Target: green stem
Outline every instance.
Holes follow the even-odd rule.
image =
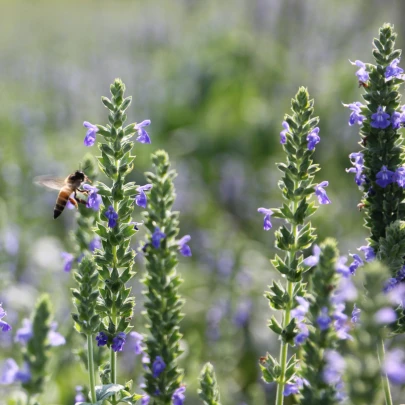
[[[29,394],[27,394],[26,405],[30,405],[31,395]]]
[[[90,333],[88,336],[87,334],[87,350],[88,362],[89,380],[91,397],[91,401],[92,403],[96,403],[95,379],[94,365],[93,354],[93,337]]]
[[[389,381],[387,375],[382,375],[381,378],[382,378],[382,382],[384,393],[385,401],[386,405],[393,405]],[[377,345],[378,355],[380,366],[382,365],[385,357],[384,341],[381,337]]]
[[[283,393],[286,382],[285,377],[287,365],[288,349],[288,343],[282,341],[280,351],[280,363],[281,371],[277,388],[276,405],[283,405],[283,401],[284,397]],[[287,305],[283,319],[283,330],[287,327],[291,320],[291,309],[293,305],[293,293],[294,283],[290,281],[287,281],[286,289],[289,297],[289,301]],[[295,257],[296,251],[296,245],[297,239],[298,229],[297,225],[293,224],[291,230],[294,237],[294,247],[288,254],[288,263],[290,267]],[[298,204],[294,201],[292,205],[293,211],[291,212],[295,213]]]

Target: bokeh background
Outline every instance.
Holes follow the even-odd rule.
[[[320,241],[328,235],[336,238],[344,255],[362,245],[367,234],[356,206],[360,195],[352,176],[344,171],[350,166],[348,154],[358,150],[357,128],[347,126],[349,113],[341,104],[361,99],[354,70],[347,59],[372,62],[371,43],[384,21],[396,24],[400,49],[405,42],[405,29],[400,19],[405,13],[405,2],[377,0],[230,0],[68,1],[3,1],[0,29],[0,226],[1,298],[15,331],[28,316],[39,293],[50,292],[60,332],[67,337],[67,344],[54,350],[49,369],[51,374],[43,404],[73,404],[75,385],[86,385],[86,375],[76,353],[83,341],[72,330],[70,289],[73,275],[64,272],[60,252],[73,249],[69,233],[75,228],[75,212],[67,211],[56,221],[51,217],[56,194],[36,187],[31,180],[37,175],[50,174],[64,177],[76,169],[87,151],[97,155],[97,147],[85,148],[83,121],[105,124],[108,118],[99,96],[109,95],[109,86],[115,77],[122,78],[134,100],[128,115],[131,122],[151,118],[151,145],[136,144],[136,168],[131,179],[144,184],[144,172],[151,169],[150,154],[160,148],[167,150],[178,173],[176,209],[181,210],[181,234],[191,234],[192,259],[182,259],[178,268],[185,281],[180,291],[186,300],[182,330],[184,334],[182,365],[186,372],[187,404],[197,404],[197,377],[203,362],[210,361],[215,365],[224,405],[273,403],[275,387],[261,383],[257,359],[267,351],[277,356],[278,341],[266,325],[271,312],[262,293],[276,275],[268,260],[275,254],[273,232],[264,232],[257,206],[278,207],[282,200],[276,183],[280,176],[274,163],[285,159],[278,139],[284,114],[289,110],[290,100],[302,84],[315,99],[315,113],[320,116],[321,143],[316,148],[315,159],[321,166],[317,181],[329,180],[328,194],[333,204],[321,207],[313,218]],[[128,343],[125,356],[120,356],[122,377],[139,382],[141,368]],[[137,259],[135,330],[143,332],[145,320],[142,314],[142,256]],[[1,336],[1,360],[11,356],[21,361],[13,333]],[[3,386],[1,404],[15,389]],[[140,220],[140,209],[136,207],[134,220]]]

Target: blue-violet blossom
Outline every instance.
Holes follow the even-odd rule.
[[[387,187],[390,184],[395,180],[393,180],[394,172],[390,171],[384,164],[381,169],[376,175],[376,184],[383,188]]]
[[[184,394],[186,390],[186,387],[184,386],[177,388],[174,392],[172,396],[172,404],[175,405],[183,405],[183,403],[185,400],[185,396]]]
[[[284,129],[284,130],[280,132],[280,144],[285,144],[287,140],[286,134],[290,131],[290,129],[289,125],[285,120],[284,122],[283,120],[282,125]]]
[[[63,268],[65,272],[69,272],[71,271],[74,260],[74,256],[71,254],[66,252],[62,252],[61,255],[61,256],[64,261],[64,266]]]
[[[135,201],[136,205],[137,205],[143,208],[146,208],[147,204],[147,197],[145,193],[145,191],[151,190],[150,189],[154,186],[151,184],[146,184],[146,185],[138,187],[136,190],[139,194],[136,196]]]
[[[349,126],[353,126],[355,124],[362,125],[363,121],[365,120],[365,116],[361,114],[361,108],[365,106],[361,103],[359,102],[355,102],[353,103],[347,104],[343,104],[344,106],[349,108],[352,112],[349,118]]]
[[[88,208],[94,209],[92,210],[97,211],[99,210],[102,203],[102,199],[100,195],[98,193],[99,190],[95,187],[84,183],[83,188],[84,189],[88,191],[88,196],[86,206]]]
[[[318,143],[320,142],[319,129],[320,128],[316,127],[309,133],[306,139],[308,142],[308,148],[309,150],[313,150]]]
[[[9,358],[4,363],[0,379],[0,384],[8,385],[17,382],[28,383],[31,379],[31,375],[28,363],[24,362],[23,367],[20,369],[14,359]]]
[[[384,129],[388,127],[390,124],[390,115],[383,110],[382,106],[379,106],[376,113],[372,114],[371,117],[371,127],[380,129]]]
[[[136,141],[145,144],[150,144],[151,142],[150,138],[147,132],[144,128],[145,127],[150,125],[151,123],[151,121],[149,120],[145,120],[140,123],[137,123],[134,128],[137,130],[138,134],[138,138],[137,136]]]
[[[113,228],[117,225],[118,214],[115,211],[112,205],[104,213],[105,217],[107,217],[108,221],[108,227]]]
[[[400,166],[395,172],[393,176],[392,181],[397,183],[399,187],[405,188],[405,167]]]
[[[153,246],[157,249],[160,247],[161,240],[165,238],[166,236],[166,234],[162,232],[161,231],[159,227],[156,227],[153,234],[152,235],[151,241]]]
[[[96,125],[94,125],[86,121],[84,121],[83,126],[88,129],[86,133],[86,135],[84,139],[84,145],[90,147],[88,146],[92,146],[95,142],[96,138],[96,134],[99,130]]]
[[[135,354],[138,355],[142,353],[143,352],[143,348],[142,343],[144,339],[143,335],[142,335],[137,332],[133,331],[134,332],[130,332],[130,336],[135,340],[134,349]]]
[[[311,267],[316,266],[319,262],[320,258],[321,250],[319,246],[315,244],[313,247],[313,255],[309,256],[305,259],[303,260],[303,264]]]
[[[107,335],[103,332],[99,332],[96,336],[97,345],[98,347],[107,345],[108,339]]]
[[[191,240],[191,239],[190,235],[186,235],[180,239],[177,243],[179,247],[179,251],[183,256],[188,257],[192,256],[192,254],[191,249],[187,243]]]
[[[258,208],[258,212],[263,214],[265,215],[264,218],[263,229],[266,231],[270,230],[272,228],[272,224],[271,223],[270,218],[273,213],[273,211],[269,209],[263,208]]]
[[[5,310],[3,308],[1,303],[0,306],[0,328],[3,332],[7,332],[11,330],[12,328],[8,323],[3,320],[3,319],[7,314]]]
[[[328,181],[324,181],[319,184],[315,186],[315,195],[317,196],[319,204],[330,204],[331,202],[327,195],[325,189],[324,191],[324,187],[326,187],[329,185]]]
[[[359,82],[366,83],[369,79],[369,74],[366,70],[366,64],[359,60],[357,60],[354,62],[353,62],[349,60],[349,62],[353,65],[357,66],[360,68],[356,73],[357,79],[358,77]]]
[[[126,334],[123,332],[119,332],[113,339],[111,347],[112,348],[114,352],[122,351],[126,340]]]
[[[154,361],[152,365],[152,373],[154,378],[156,378],[163,372],[166,367],[166,365],[164,361],[161,356],[156,356],[156,358]]]
[[[400,60],[401,59],[396,58],[386,67],[385,76],[386,79],[390,79],[395,78],[402,74],[404,71],[403,69],[397,66],[399,64]]]

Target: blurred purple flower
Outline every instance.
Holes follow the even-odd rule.
[[[119,332],[113,339],[111,347],[114,352],[118,352],[123,350],[124,345],[126,341],[126,334],[123,332]]]
[[[112,205],[104,213],[105,216],[108,220],[108,227],[113,228],[117,225],[118,214],[115,211]]]
[[[387,168],[384,164],[381,169],[376,175],[376,184],[383,188],[387,187],[390,184],[394,181],[393,178],[394,174],[395,173],[387,169]]]
[[[392,181],[397,183],[399,187],[405,188],[405,167],[400,166],[395,172],[393,176]]]
[[[152,244],[157,250],[160,246],[161,240],[165,238],[166,236],[166,234],[162,232],[161,231],[159,227],[155,227],[154,233],[152,234],[151,241]]]
[[[316,127],[309,133],[306,139],[308,142],[308,150],[314,150],[315,146],[320,142],[319,129],[320,128]]]
[[[191,239],[190,235],[186,235],[180,239],[177,243],[179,247],[179,250],[182,255],[186,257],[188,257],[192,256],[191,248],[187,244]]]
[[[328,314],[328,309],[327,307],[323,307],[320,314],[317,319],[316,322],[318,325],[320,330],[323,331],[328,329],[332,321],[330,316]]]
[[[264,214],[264,220],[263,229],[266,231],[270,230],[272,228],[272,224],[271,223],[270,218],[273,213],[273,211],[262,207],[257,209],[258,212]]]
[[[397,286],[398,282],[399,281],[395,278],[391,278],[389,279],[388,279],[383,288],[383,292],[385,293],[389,293],[390,292]]]
[[[334,385],[339,383],[345,368],[345,362],[343,357],[335,350],[327,349],[325,352],[324,356],[326,363],[323,372],[323,380],[328,384]]]
[[[86,401],[86,399],[83,393],[83,387],[81,386],[76,386],[75,389],[76,393],[75,398],[75,404]]]
[[[391,351],[386,351],[385,358],[382,369],[384,374],[387,376],[392,383],[400,385],[405,384],[405,371],[404,352],[400,349],[396,349]]]
[[[361,246],[361,247],[356,250],[358,250],[363,252],[365,257],[365,261],[368,262],[370,262],[374,260],[376,256],[373,248],[369,246]]]
[[[365,183],[365,175],[362,173],[364,168],[363,163],[364,165],[363,155],[364,154],[360,152],[358,153],[351,153],[349,156],[351,162],[354,167],[352,167],[346,170],[347,173],[355,173],[355,181],[358,186],[360,186]]]
[[[350,274],[354,275],[357,269],[362,266],[364,264],[361,258],[356,254],[350,254],[351,257],[352,255],[353,261],[349,267]]]
[[[357,307],[355,303],[351,314],[351,322],[355,324],[359,323],[360,319],[361,310],[358,308]]]
[[[145,127],[150,125],[151,123],[151,121],[149,120],[145,120],[140,123],[137,123],[134,128],[138,131],[138,136],[136,139],[136,141],[144,144],[150,144],[151,142],[150,138],[147,132],[144,128]]]
[[[172,404],[175,405],[183,405],[184,399],[185,401],[185,396],[184,394],[186,390],[186,387],[184,386],[177,388],[174,392],[172,396]]]
[[[358,102],[353,102],[355,103],[347,104],[343,104],[343,106],[348,107],[352,112],[349,119],[349,125],[351,126],[355,124],[362,125],[363,121],[365,120],[365,116],[361,114],[361,108],[365,106],[362,103]]]
[[[25,346],[32,337],[33,336],[32,325],[31,321],[29,319],[25,318],[22,322],[23,326],[19,329],[16,332],[15,341]]]
[[[283,393],[284,396],[294,395],[298,394],[301,389],[302,389],[304,385],[309,386],[309,382],[305,379],[299,377],[295,377],[294,382],[288,383],[285,385]]]
[[[20,232],[18,227],[13,225],[14,226],[11,226],[7,227],[4,233],[4,248],[7,253],[8,254],[12,256],[18,255],[17,254],[19,250],[19,238]]]
[[[3,320],[3,319],[7,314],[5,310],[3,308],[1,302],[0,305],[0,328],[3,332],[7,332],[11,330],[12,328],[8,323]]]
[[[327,195],[325,189],[324,191],[324,187],[326,187],[329,185],[328,181],[324,181],[319,184],[315,186],[315,195],[317,196],[319,204],[330,204],[331,202]]]
[[[336,305],[335,310],[333,314],[334,323],[333,324],[336,331],[339,339],[344,340],[348,339],[352,340],[351,336],[348,332],[350,331],[350,327],[347,321],[348,320],[348,316],[342,312],[345,310],[345,304],[341,303],[340,303]]]
[[[149,405],[150,401],[150,396],[146,394],[144,394],[141,400],[141,405]]]
[[[354,62],[353,62],[349,60],[349,62],[353,65],[358,66],[360,69],[355,73],[359,81],[359,82],[366,83],[369,79],[369,74],[366,70],[366,64],[359,60],[357,60]]]
[[[310,256],[303,260],[303,264],[311,267],[315,266],[319,263],[321,250],[319,246],[315,244],[313,247],[313,255]]]
[[[305,317],[309,309],[309,302],[304,298],[300,296],[296,296],[296,301],[300,304],[294,308],[291,312],[291,316],[296,318],[298,322],[302,322]]]
[[[31,378],[31,374],[29,368],[28,363],[24,362],[23,367],[20,369],[14,359],[9,358],[4,363],[0,379],[0,384],[7,385],[12,384],[16,382],[20,382],[25,383],[29,382]]]
[[[390,115],[383,110],[382,106],[379,106],[376,113],[372,114],[371,117],[371,124],[370,124],[372,128],[383,129],[387,128],[390,124]]]
[[[139,194],[135,197],[135,201],[136,205],[141,206],[139,207],[146,208],[147,206],[147,197],[145,193],[145,191],[149,191],[154,186],[151,184],[146,184],[146,185],[138,187],[136,190]]]
[[[156,378],[163,372],[166,367],[166,365],[164,361],[161,356],[156,356],[156,357],[152,365],[152,373],[154,378]]]
[[[62,252],[61,255],[61,256],[64,261],[64,266],[63,268],[65,272],[69,272],[71,271],[74,260],[74,256],[71,254],[66,252]]]
[[[400,62],[400,58],[396,58],[386,67],[385,76],[386,79],[390,79],[395,78],[402,74],[404,71],[403,69],[397,66]]]
[[[143,352],[143,355],[141,359],[142,365],[145,370],[149,369],[148,368],[149,363],[150,365],[150,359],[147,353]]]
[[[389,324],[394,322],[397,320],[397,316],[395,310],[390,307],[384,307],[375,313],[374,318],[375,322],[378,324]]]
[[[102,239],[98,236],[94,236],[96,237],[92,239],[89,244],[89,250],[90,252],[94,252],[94,250],[99,249],[100,249],[102,245],[101,240]]]
[[[236,308],[235,313],[233,317],[233,322],[236,326],[241,328],[246,326],[250,317],[252,308],[252,302],[249,298],[245,298],[239,302]]]
[[[96,125],[94,125],[86,121],[84,121],[83,126],[88,129],[86,133],[86,135],[84,139],[84,145],[90,147],[88,146],[92,146],[95,142],[96,138],[96,134],[99,130]]]
[[[135,340],[134,351],[136,355],[138,355],[142,353],[143,351],[142,343],[144,339],[144,337],[140,334],[134,331],[132,332],[130,332],[130,336]]]
[[[99,332],[96,336],[97,345],[98,347],[107,345],[108,339],[107,335],[103,332]]]
[[[342,277],[339,281],[339,283],[333,294],[331,298],[331,302],[335,304],[339,304],[344,302],[347,301],[352,301],[356,299],[357,295],[357,290],[349,277],[348,278]]]
[[[350,272],[349,267],[346,266],[347,258],[348,257],[342,256],[338,258],[336,262],[335,267],[336,272],[346,278],[350,276]]]
[[[295,336],[294,341],[295,345],[299,346],[303,344],[309,336],[309,331],[307,325],[303,322],[299,322],[297,325],[298,330],[299,328],[299,333]]]
[[[284,122],[283,120],[282,125],[284,129],[284,130],[280,132],[280,144],[285,144],[287,140],[286,134],[290,131],[290,129],[289,125],[285,120]]]
[[[102,199],[100,195],[98,193],[99,190],[95,187],[84,183],[83,188],[84,189],[88,191],[88,196],[86,206],[88,208],[94,209],[92,210],[97,211],[99,210],[102,203]]]
[[[58,332],[56,332],[56,330],[58,325],[55,321],[50,325],[50,329],[47,336],[49,341],[50,346],[56,347],[57,346],[64,345],[66,342],[65,338]]]

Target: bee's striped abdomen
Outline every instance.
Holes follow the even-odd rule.
[[[60,190],[54,209],[54,219],[55,219],[60,216],[64,209],[66,205],[70,195],[72,192],[71,188],[67,186],[65,186]]]

